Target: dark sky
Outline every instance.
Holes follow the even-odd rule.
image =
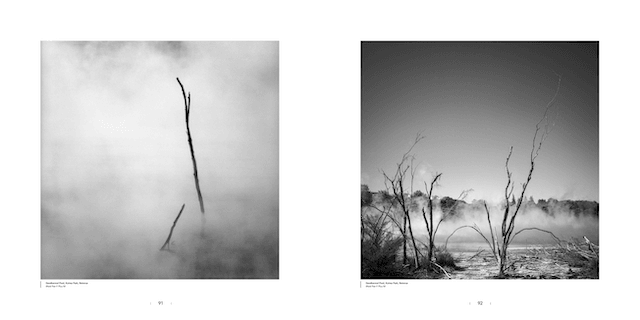
[[[558,81],[557,73],[562,75],[560,90],[551,111],[557,115],[553,129],[541,150],[527,195],[536,198],[550,198],[598,200],[598,43],[535,43],[513,42],[509,43],[447,42],[419,43],[363,43],[362,47],[362,182],[375,192],[384,188],[381,170],[391,173],[404,152],[410,147],[417,133],[424,130],[425,137],[413,151],[418,165],[414,189],[424,189],[423,181],[430,179],[435,172],[443,173],[437,194],[456,197],[463,189],[474,189],[468,199],[500,200],[506,183],[505,161],[510,145],[514,147],[510,165],[517,188],[526,179],[535,124],[542,118],[546,106],[555,93]]]

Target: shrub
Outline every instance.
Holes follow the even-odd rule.
[[[363,237],[361,240],[361,276],[363,279],[370,278],[398,278],[404,275],[402,267],[397,261],[397,254],[403,242],[401,237],[395,236],[389,229],[389,222],[382,216],[378,216],[366,215],[363,220]]]
[[[457,269],[456,261],[454,257],[447,251],[442,247],[438,247],[437,246],[435,255],[436,263],[438,264],[444,268],[449,267],[455,269]]]

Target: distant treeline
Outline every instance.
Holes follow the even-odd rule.
[[[553,198],[534,200],[532,196],[524,200],[520,208],[525,212],[536,208],[551,216],[569,213],[577,217],[584,216],[588,216],[599,217],[599,203],[595,201],[575,200],[558,200]],[[436,196],[434,202],[440,210],[446,210],[453,208],[449,218],[461,217],[464,212],[483,210],[483,200],[472,200],[470,203],[463,200],[458,200],[447,196],[440,198]],[[362,205],[367,205],[373,203],[391,202],[395,198],[386,191],[370,192],[367,185],[361,185],[361,199]],[[427,201],[426,196],[420,191],[416,191],[410,198],[418,205]],[[516,200],[512,199],[509,204],[515,206]],[[500,205],[504,207],[504,202]]]

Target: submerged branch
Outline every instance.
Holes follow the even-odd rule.
[[[185,204],[183,204],[170,230],[170,232],[167,239],[164,244],[161,248],[160,251],[165,250],[170,251],[170,240],[174,229],[178,220],[182,213],[185,206]]]

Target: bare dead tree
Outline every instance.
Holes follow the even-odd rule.
[[[507,157],[505,166],[507,175],[507,181],[504,193],[505,207],[503,214],[500,232],[492,226],[490,211],[485,202],[484,206],[487,217],[491,239],[491,241],[485,236],[477,225],[468,225],[462,226],[454,230],[447,240],[457,231],[464,228],[469,228],[477,232],[488,244],[499,266],[499,272],[498,277],[503,277],[508,266],[507,255],[508,247],[516,236],[523,231],[528,230],[536,230],[546,232],[551,234],[551,232],[537,228],[526,228],[514,233],[516,218],[524,201],[525,192],[531,180],[535,165],[535,161],[544,142],[554,127],[554,123],[549,114],[551,107],[556,100],[560,87],[562,76],[556,73],[558,80],[555,94],[547,104],[543,115],[536,125],[530,155],[530,167],[526,181],[522,185],[522,190],[514,205],[510,205],[509,199],[513,194],[515,184],[512,179],[512,173],[509,169],[509,163],[513,150],[513,146],[511,146]]]
[[[442,214],[434,226],[434,208],[433,199],[434,201],[433,188],[437,185],[437,181],[442,177],[442,173],[436,173],[429,184],[424,181],[427,204],[428,213],[424,207],[421,209],[423,218],[426,226],[427,232],[428,243],[427,259],[428,263],[434,263],[435,260],[433,256],[435,240],[438,230],[442,222],[448,218],[457,207],[460,201],[464,199],[473,189],[463,190],[455,201],[454,205],[446,209],[442,209]]]
[[[183,204],[170,230],[168,237],[163,245],[160,250],[162,251],[163,250],[171,251],[170,248],[170,242],[172,234],[177,222],[181,215],[185,206],[185,204]]]
[[[189,122],[190,110],[190,92],[186,96],[184,88],[178,77],[176,78],[182,90],[185,106],[185,118],[187,134],[193,166],[193,174],[198,198],[202,215],[202,224],[201,235],[205,234],[204,233],[204,228],[205,218],[204,214],[205,212],[203,200],[199,184],[198,174],[195,154],[193,146],[192,138],[190,132]]]
[[[411,152],[418,142],[424,138],[421,133],[417,134],[415,139],[408,151],[404,153],[399,163],[397,163],[395,172],[393,176],[388,175],[383,170],[382,173],[385,179],[385,186],[393,192],[393,196],[403,214],[403,227],[400,232],[405,235],[407,230],[414,250],[414,264],[415,268],[420,268],[419,257],[419,250],[416,244],[412,228],[410,215],[411,205],[410,195],[407,195],[405,191],[405,186],[408,171],[411,165],[408,163],[412,157]],[[403,258],[405,263],[407,262],[406,245],[406,237],[404,237],[405,241],[403,249],[404,254]]]
[[[403,263],[407,265],[408,250],[407,243],[410,238],[407,235],[408,221],[409,217],[405,214],[403,209],[402,213],[403,219],[403,225],[401,231],[403,235]],[[415,202],[413,189],[414,183],[415,171],[418,166],[414,167],[413,162],[416,158],[412,156],[410,158],[410,191],[409,195],[410,195],[409,201],[410,199],[409,207],[412,208]],[[415,243],[415,239],[413,239],[412,242]],[[419,250],[416,252],[420,252]]]
[[[430,184],[430,187],[428,187],[426,182],[424,182],[425,186],[425,190],[428,202],[427,205],[429,212],[429,221],[427,218],[427,213],[425,212],[425,208],[422,208],[422,213],[425,223],[427,229],[429,245],[428,250],[427,259],[430,264],[433,260],[433,248],[434,244],[435,230],[433,222],[433,189],[438,180],[442,174],[437,172]]]

